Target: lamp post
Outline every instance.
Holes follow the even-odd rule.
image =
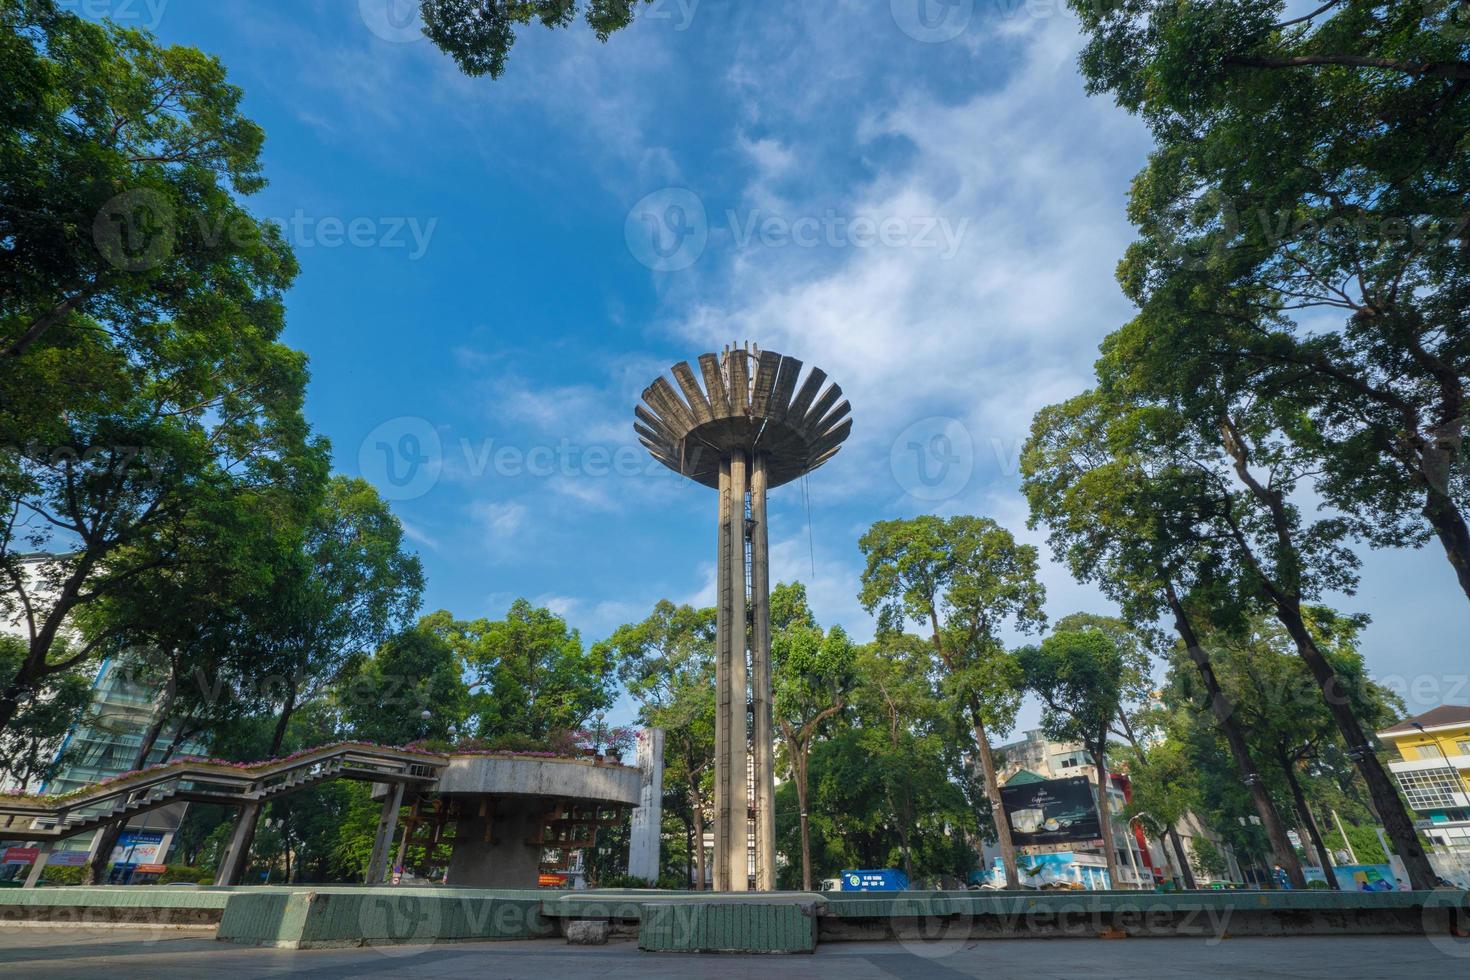
[[[606,729],[604,721],[605,714],[601,709],[594,714],[595,724],[593,729],[594,739],[594,754],[600,756],[602,753],[602,745],[605,739]]]

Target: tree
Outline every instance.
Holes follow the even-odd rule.
[[[853,678],[855,647],[839,625],[824,632],[815,620],[807,602],[805,586],[799,583],[778,583],[770,594],[773,717],[783,743],[788,767],[797,797],[803,891],[812,890],[810,835],[808,803],[809,792],[808,765],[813,741],[826,723],[844,709]]]
[[[858,543],[866,558],[860,600],[868,611],[878,610],[880,633],[902,632],[905,622],[916,621],[930,632],[930,640],[945,671],[944,690],[969,716],[1010,888],[1020,887],[1015,852],[1003,807],[988,732],[1005,733],[1013,723],[1019,704],[1020,669],[1000,640],[999,631],[1009,624],[1024,632],[1038,630],[1044,623],[1044,588],[1037,582],[1037,549],[1017,544],[1012,535],[989,518],[921,516],[913,519],[877,522]]]
[[[282,556],[276,586],[265,600],[273,612],[270,629],[256,635],[256,650],[283,667],[284,674],[268,679],[279,688],[276,725],[268,751],[273,756],[280,752],[295,708],[316,698],[351,674],[361,657],[407,625],[420,603],[424,575],[418,557],[404,551],[402,527],[374,488],[364,480],[337,476],[328,483],[326,495],[298,542]]]
[[[1138,729],[1140,722],[1149,712],[1154,692],[1151,658],[1154,651],[1163,645],[1160,632],[1155,628],[1139,629],[1116,617],[1082,612],[1076,612],[1063,617],[1054,626],[1055,631],[1095,630],[1107,636],[1117,648],[1121,661],[1120,673],[1118,677],[1120,705],[1112,731],[1136,748],[1140,741]]]
[[[1236,566],[1232,581],[1218,580],[1222,596],[1228,592],[1235,623],[1257,602],[1270,610],[1286,629],[1313,678],[1364,779],[1367,790],[1416,887],[1432,887],[1436,878],[1406,810],[1346,692],[1346,685],[1308,627],[1306,607],[1329,591],[1352,592],[1359,562],[1346,545],[1347,523],[1333,515],[1308,522],[1295,502],[1300,480],[1316,465],[1286,434],[1294,425],[1293,402],[1226,385],[1172,395],[1153,417],[1170,421],[1152,429],[1152,449],[1194,481],[1199,493],[1199,520],[1220,561]],[[1107,350],[1099,368],[1106,387],[1114,384],[1136,395],[1146,391],[1150,380],[1139,377],[1137,365]]]
[[[1057,741],[1081,743],[1092,757],[1096,774],[1099,818],[1108,875],[1115,887],[1119,879],[1116,843],[1113,835],[1107,760],[1107,738],[1121,709],[1126,662],[1116,642],[1099,628],[1086,628],[1078,630],[1056,630],[1039,645],[1022,649],[1018,654],[1027,689],[1038,696],[1043,705],[1042,726],[1047,736]]]
[[[476,686],[488,689],[474,696],[474,709],[479,718],[480,736],[521,735],[539,738],[576,728],[597,710],[612,706],[611,665],[606,646],[584,650],[579,632],[568,627],[563,617],[518,598],[502,620],[456,621],[445,611],[425,617],[424,626],[446,637],[456,647],[477,678]]]
[[[1241,721],[1257,754],[1276,763],[1298,816],[1331,887],[1337,887],[1331,873],[1331,855],[1311,805],[1305,780],[1314,768],[1330,771],[1333,763],[1344,758],[1338,727],[1322,700],[1316,682],[1296,652],[1294,641],[1274,617],[1257,617],[1238,633],[1217,632],[1208,637],[1221,682],[1237,705]],[[1356,640],[1364,620],[1340,615],[1320,606],[1306,610],[1309,627],[1333,664],[1334,672],[1345,681],[1341,695],[1352,702],[1356,714],[1375,730],[1389,724],[1399,716],[1392,695],[1369,680]],[[1349,764],[1344,775],[1351,779],[1353,769]]]
[[[92,687],[87,678],[75,672],[52,675],[21,704],[8,729],[0,735],[0,773],[24,791],[32,782],[43,782],[51,776],[58,762],[55,745],[92,701]],[[8,683],[27,654],[27,646],[21,638],[10,634],[0,633],[0,684]]]
[[[1139,406],[1105,392],[1088,392],[1038,413],[1022,455],[1022,484],[1031,508],[1031,525],[1046,524],[1051,547],[1080,581],[1093,581],[1118,604],[1126,622],[1147,628],[1166,614],[1202,681],[1211,714],[1268,837],[1275,858],[1296,887],[1306,887],[1300,866],[1235,715],[1235,707],[1222,688],[1200,636],[1201,625],[1219,617],[1234,622],[1240,614],[1234,567],[1203,520],[1216,506],[1209,487],[1194,468],[1179,465],[1177,456],[1161,451],[1181,425],[1176,415],[1153,406]]]
[[[253,218],[235,200],[265,186],[259,157],[265,134],[238,111],[243,92],[228,82],[221,62],[192,48],[160,46],[150,34],[109,23],[94,24],[59,9],[53,0],[2,0],[0,64],[8,83],[0,108],[0,151],[5,177],[0,183],[0,239],[8,243],[0,284],[0,400],[23,421],[58,417],[64,406],[108,393],[76,386],[117,370],[86,359],[95,332],[136,365],[160,356],[217,358],[222,346],[257,332],[268,341],[279,332],[282,296],[297,268],[277,226]]]
[[[1147,744],[1133,743],[1124,749],[1123,754],[1133,791],[1128,811],[1130,821],[1149,817],[1156,828],[1162,828],[1173,850],[1175,864],[1178,868],[1185,888],[1195,889],[1196,882],[1177,827],[1198,804],[1198,792],[1193,768],[1184,745],[1170,735]]]
[[[249,217],[232,196],[259,189],[260,130],[236,112],[241,92],[225,83],[221,65],[191,49],[158,47],[145,33],[87,23],[46,0],[2,0],[0,56],[8,83],[1,104],[0,240],[7,243],[0,290],[0,613],[20,623],[29,647],[0,692],[0,730],[51,680],[84,665],[118,639],[106,628],[71,643],[80,613],[137,577],[178,561],[171,542],[189,538],[189,527],[220,521],[222,534],[257,495],[285,491],[307,511],[326,473],[326,444],[311,440],[301,411],[306,376],[304,356],[276,342],[283,325],[282,296],[297,268],[277,228]]]
[[[338,696],[351,737],[389,745],[403,745],[426,739],[448,740],[450,730],[464,723],[467,717],[470,697],[463,678],[464,666],[450,643],[429,629],[419,626],[391,635],[342,686]],[[430,718],[421,717],[428,710]]]
[[[851,698],[857,721],[860,744],[879,780],[885,822],[897,834],[902,867],[911,882],[916,881],[915,849],[920,847],[926,815],[933,815],[932,801],[937,784],[953,785],[945,761],[947,750],[959,744],[935,681],[933,648],[921,637],[905,634],[885,637],[858,649],[853,671],[856,681]]]
[[[514,42],[517,27],[536,21],[549,29],[566,28],[574,21],[581,6],[578,0],[422,0],[420,8],[425,25],[424,32],[440,49],[451,55],[464,73],[474,76],[489,74],[494,79],[503,73],[508,53]],[[612,33],[627,26],[632,22],[639,0],[588,0],[585,19],[600,41],[606,41]],[[646,4],[655,0],[641,0]]]
[[[1295,401],[1302,421],[1292,438],[1314,458],[1313,487],[1374,545],[1416,544],[1437,537],[1464,592],[1470,598],[1470,534],[1464,510],[1470,495],[1470,453],[1464,440],[1470,352],[1463,311],[1470,306],[1470,252],[1463,248],[1470,162],[1460,150],[1470,119],[1470,74],[1462,4],[1450,2],[1324,3],[1305,16],[1284,18],[1284,3],[1241,0],[1104,4],[1073,0],[1090,40],[1080,61],[1090,92],[1107,92],[1149,124],[1158,145],[1134,184],[1129,213],[1142,234],[1120,266],[1119,279],[1141,310],[1127,353],[1144,374],[1169,377],[1177,391],[1252,390]]]
[[[630,696],[640,704],[639,719],[645,727],[659,727],[665,730],[665,794],[679,800],[691,840],[692,871],[695,890],[702,890],[706,879],[703,841],[706,812],[710,802],[704,786],[714,761],[714,660],[716,613],[714,607],[698,609],[661,600],[646,620],[622,626],[598,646],[600,655],[615,666],[616,674]]]

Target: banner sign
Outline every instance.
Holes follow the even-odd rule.
[[[1014,844],[1018,847],[1044,846],[1066,843],[1101,843],[1100,823],[1092,784],[1084,777],[1069,777],[1016,785],[1008,785],[1001,788],[1002,804],[1011,827]]]
[[[39,848],[11,847],[4,850],[3,855],[3,863],[9,865],[20,864],[29,865],[34,863],[39,855]]]
[[[74,851],[54,852],[47,861],[48,866],[65,866],[78,867],[85,866],[88,862],[88,855],[86,851],[78,850]]]
[[[128,831],[121,834],[112,854],[112,861],[119,865],[128,864],[155,863],[159,857],[164,836],[163,832],[139,831]]]

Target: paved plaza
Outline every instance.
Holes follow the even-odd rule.
[[[414,976],[428,978],[525,978],[543,980],[554,977],[699,978],[839,977],[849,980],[876,978],[1042,977],[1138,980],[1184,976],[1314,978],[1379,978],[1434,980],[1470,976],[1470,940],[1346,937],[1225,940],[1214,944],[1195,939],[1069,940],[1008,940],[910,948],[897,943],[830,943],[813,955],[757,956],[658,954],[640,952],[632,940],[616,941],[605,947],[572,947],[552,940],[375,949],[290,951],[225,945],[209,937],[209,930],[91,930],[7,926],[0,930],[0,960],[6,976],[36,980],[84,980],[144,977],[154,980],[189,980],[218,977],[239,980],[297,975],[326,978]]]

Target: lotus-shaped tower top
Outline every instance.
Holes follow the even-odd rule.
[[[698,376],[687,361],[672,366],[673,383],[661,375],[642,394],[643,403],[636,408],[635,428],[643,445],[666,466],[708,487],[719,488],[720,458],[739,452],[766,456],[768,487],[783,485],[818,467],[835,455],[851,431],[850,407],[837,384],[828,384],[825,372],[814,366],[802,376],[803,363],[796,358],[748,346],[731,346],[720,352],[700,355]]]

